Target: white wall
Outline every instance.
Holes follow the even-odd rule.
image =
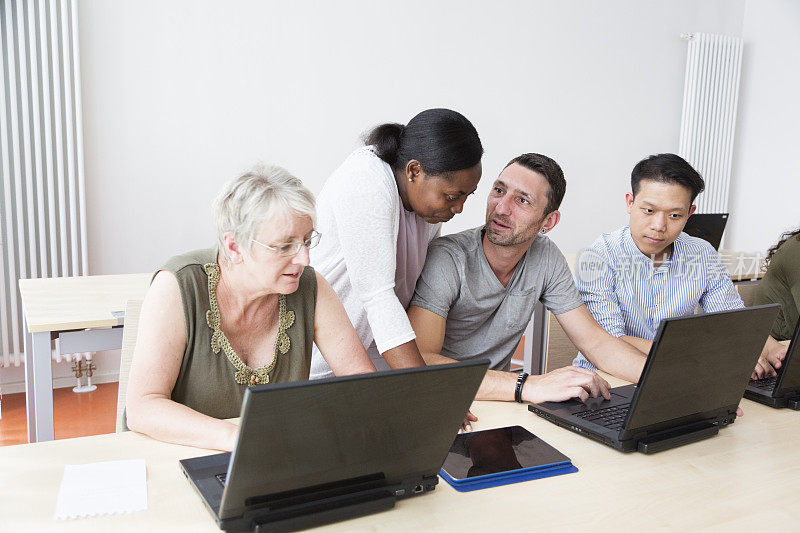
[[[447,233],[482,224],[487,187],[505,162],[523,151],[537,151],[553,156],[564,168],[568,182],[563,221],[551,235],[564,251],[575,251],[627,220],[622,203],[633,164],[650,153],[677,150],[686,48],[679,35],[685,31],[743,35],[746,42],[727,246],[743,250],[764,250],[782,231],[799,225],[800,165],[794,155],[800,134],[800,56],[800,4],[793,0],[621,0],[600,2],[416,0],[389,3],[364,0],[294,1],[139,0],[135,2],[80,0],[79,10],[90,265],[91,274],[151,271],[172,254],[214,243],[209,203],[222,183],[257,160],[282,164],[304,179],[313,192],[356,145],[361,132],[382,121],[406,121],[423,108],[442,106],[459,110],[474,122],[486,147],[483,183],[462,214],[444,227]],[[118,357],[116,353],[99,354],[100,377],[112,375]],[[22,368],[3,369],[1,383],[22,382]],[[69,374],[59,364],[53,374]]]
[[[727,247],[750,251],[766,250],[782,231],[800,226],[800,162],[795,156],[800,135],[800,4],[794,0],[716,0],[567,2],[549,1],[408,1],[389,4],[369,1],[308,2],[179,0],[79,1],[90,266],[91,274],[150,271],[176,252],[213,244],[209,202],[222,183],[256,160],[279,163],[294,171],[317,193],[326,177],[356,145],[361,132],[382,121],[405,121],[422,109],[441,105],[462,111],[476,126],[486,147],[483,184],[464,212],[444,227],[448,234],[483,222],[485,196],[492,179],[507,160],[526,150],[552,155],[564,167],[568,182],[563,221],[551,235],[564,251],[574,251],[627,220],[622,203],[633,163],[649,153],[677,150],[686,45],[678,36],[684,32],[709,32],[744,36],[745,46]],[[97,355],[98,381],[111,380],[118,364],[118,351]],[[21,391],[22,367],[0,371],[4,393]],[[68,364],[54,367],[58,385],[70,384]]]
[[[781,232],[800,227],[800,160],[797,155],[800,144],[800,27],[800,3],[795,0],[748,0],[744,9],[743,32],[745,43],[740,100],[740,107],[730,205],[731,213],[727,247],[738,250],[763,252],[777,241]]]
[[[486,148],[482,186],[465,211],[445,227],[446,233],[482,224],[488,187],[506,160],[527,150],[552,155],[564,168],[568,182],[563,221],[552,235],[565,251],[575,251],[626,220],[623,202],[632,165],[647,154],[677,150],[686,47],[679,35],[690,30],[740,35],[744,0],[618,1],[590,2],[525,1],[283,2],[160,1],[116,2],[81,0],[79,15],[83,93],[90,273],[103,274],[153,270],[172,254],[214,243],[209,202],[222,183],[258,159],[287,166],[318,193],[326,176],[348,155],[363,131],[381,121],[406,121],[423,108],[442,106],[459,110],[475,123]]]

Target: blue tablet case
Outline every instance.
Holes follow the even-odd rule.
[[[578,469],[570,462],[559,464],[555,464],[513,471],[500,474],[493,474],[482,476],[478,476],[464,480],[455,480],[448,475],[444,470],[440,470],[440,476],[452,486],[456,490],[460,492],[466,492],[503,485],[547,477],[578,472]]]
[[[539,441],[563,459],[555,462],[528,467],[458,479],[453,478],[443,467],[440,471],[440,476],[457,491],[466,492],[503,485],[547,477],[578,472],[578,470],[568,458],[539,439]],[[531,437],[537,438],[518,426],[512,429],[525,431]],[[508,430],[513,428],[502,428]]]

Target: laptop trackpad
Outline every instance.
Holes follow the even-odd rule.
[[[584,403],[576,400],[577,407],[581,409],[576,409],[572,412],[577,412],[585,410],[596,410],[622,404],[630,403],[632,397],[635,390],[635,385],[631,384],[626,386],[616,387],[610,390],[611,396],[610,400],[606,400],[602,397],[590,398]]]
[[[602,397],[594,398],[590,398],[585,402],[576,401],[576,411],[589,410],[597,410],[609,407],[623,403],[629,403],[629,398],[612,391],[610,400],[606,400]]]
[[[617,387],[610,390],[611,394],[611,399],[607,400],[602,397],[590,398],[584,403],[578,399],[573,399],[562,402],[544,402],[538,405],[544,408],[555,410],[567,409],[571,413],[576,413],[588,410],[594,410],[601,409],[617,405],[629,403],[635,390],[635,385],[625,385],[627,386]]]

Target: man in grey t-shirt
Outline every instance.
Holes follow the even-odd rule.
[[[491,366],[478,393],[477,399],[511,400],[541,402],[602,395],[608,397],[608,384],[594,372],[570,366],[528,379],[508,371],[510,359],[538,300],[554,313],[571,341],[599,368],[633,382],[638,381],[643,356],[637,349],[605,332],[592,317],[582,302],[565,259],[556,246],[545,236],[560,220],[559,206],[566,189],[563,173],[555,161],[540,154],[525,154],[511,160],[494,183],[487,202],[486,226],[433,240],[408,311],[420,351],[429,365],[476,358],[490,359]]]
[[[447,320],[441,354],[454,359],[463,360],[481,357],[489,360],[491,369],[508,370],[511,358],[530,319],[537,301],[541,301],[549,310],[558,315],[584,305],[564,257],[549,237],[537,234],[518,262],[505,288],[495,275],[483,250],[484,228],[479,227],[437,239],[430,245],[424,269],[417,283],[416,291],[410,305],[426,309]]]

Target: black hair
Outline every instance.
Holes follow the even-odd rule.
[[[703,178],[688,162],[676,154],[666,153],[649,156],[636,164],[631,174],[631,186],[633,197],[637,194],[642,180],[650,180],[665,183],[675,183],[687,188],[691,191],[691,202],[693,203],[699,193],[703,191],[705,187]]]
[[[782,245],[793,237],[800,242],[800,227],[792,231],[788,231],[782,234],[777,243],[768,249],[764,264],[764,268],[769,265],[769,263],[774,255],[777,251]]]
[[[516,157],[509,162],[504,168],[516,163],[530,170],[538,173],[544,176],[550,187],[548,194],[548,201],[544,213],[545,216],[558,209],[564,197],[566,190],[566,181],[561,167],[552,159],[546,156],[535,153],[527,153]]]
[[[405,126],[395,123],[382,124],[371,130],[365,137],[365,144],[375,146],[376,154],[395,170],[402,169],[412,160],[417,160],[428,175],[447,177],[448,173],[473,167],[479,163],[483,154],[483,148],[477,132],[469,120],[459,113],[448,109],[429,109],[418,114]]]

